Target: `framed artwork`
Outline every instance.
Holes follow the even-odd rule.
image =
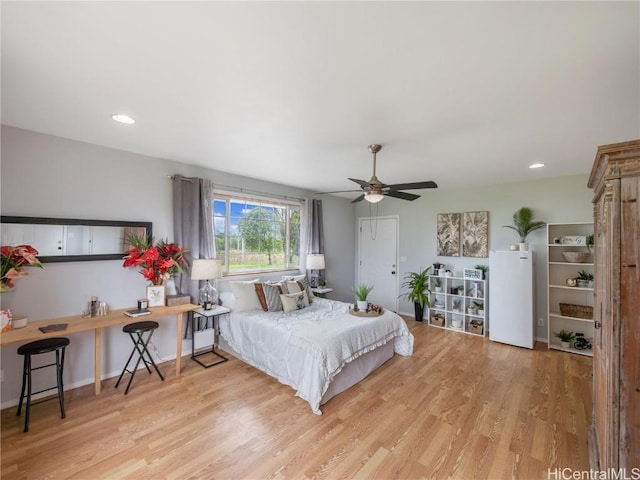
[[[460,239],[461,213],[446,213],[437,215],[437,256],[460,256]]]
[[[462,215],[462,255],[466,257],[488,257],[488,211],[478,211],[476,212],[464,212]]]
[[[166,305],[165,304],[165,286],[161,285],[147,286],[147,291],[148,307],[162,306]]]

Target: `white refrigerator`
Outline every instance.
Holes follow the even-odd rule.
[[[533,349],[535,340],[534,277],[533,252],[517,251],[490,251],[489,262],[489,299],[490,313],[489,336],[490,340],[508,344]]]

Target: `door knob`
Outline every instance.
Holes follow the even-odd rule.
[[[598,329],[602,328],[602,323],[598,321],[595,321],[594,324],[594,328]]]
[[[396,273],[396,271],[394,270],[390,272],[392,273],[390,274],[395,275]]]

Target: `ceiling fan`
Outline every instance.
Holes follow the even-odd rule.
[[[322,194],[356,192],[362,191],[362,194],[350,203],[354,203],[362,201],[363,199],[371,203],[375,203],[379,202],[386,196],[412,201],[420,197],[420,195],[399,191],[405,190],[433,188],[437,188],[437,184],[432,181],[417,182],[387,185],[381,182],[376,176],[376,154],[381,150],[382,146],[378,144],[373,144],[368,147],[373,156],[373,175],[369,181],[347,178],[361,186],[361,190],[331,191],[333,192],[317,192]]]

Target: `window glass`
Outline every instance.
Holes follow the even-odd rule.
[[[223,260],[223,268],[226,273],[242,273],[297,268],[299,264],[300,214],[300,205],[282,204],[268,200],[217,194],[214,203],[214,229],[217,257]]]

